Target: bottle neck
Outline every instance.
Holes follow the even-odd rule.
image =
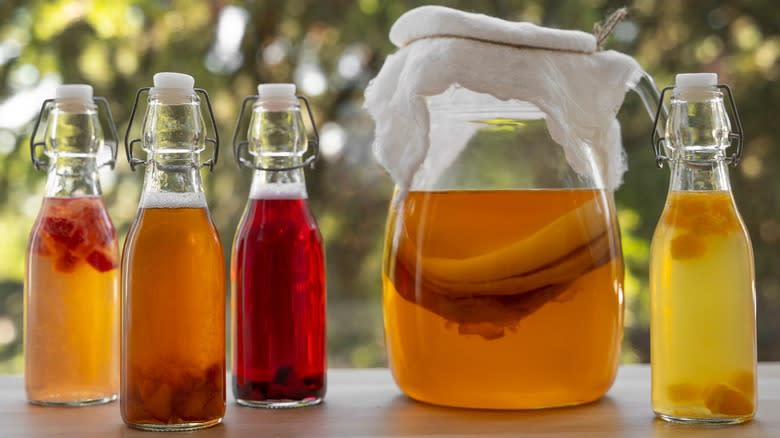
[[[90,196],[97,196],[101,195],[101,189],[97,169],[97,159],[94,157],[61,157],[54,158],[49,168],[45,192],[45,197],[67,197]]]
[[[98,122],[96,109],[93,103],[70,99],[57,101],[48,118],[46,137],[46,154],[49,158],[49,163],[45,197],[56,197],[99,196],[101,191],[98,175],[97,155],[100,147],[103,143],[103,136],[100,124]]]
[[[204,140],[205,136],[198,98],[195,94],[166,92],[151,95],[145,119],[144,130],[144,148],[147,153],[147,161],[141,207],[170,207],[174,206],[205,207],[205,200],[200,173],[199,154],[205,149]]]
[[[729,179],[728,166],[724,159],[704,160],[686,160],[680,159],[672,161],[671,168],[671,174],[670,191],[731,191]]]
[[[729,140],[730,124],[724,104],[722,95],[717,88],[700,88],[676,90],[671,102],[671,109],[666,129],[668,151],[671,158],[671,176],[670,191],[731,191],[726,151],[730,144]]]
[[[171,156],[172,154],[156,154],[151,159],[146,169],[144,185],[144,192],[194,193],[203,193],[202,183],[196,154],[175,154],[178,156]]]
[[[248,135],[249,143],[249,151],[253,158],[255,165],[264,168],[283,168],[298,167],[294,169],[273,171],[255,170],[250,191],[250,199],[307,199],[304,171],[300,164],[307,147],[307,140],[299,106],[295,99],[280,101],[261,101],[254,107]]]

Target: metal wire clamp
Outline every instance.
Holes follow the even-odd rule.
[[[141,143],[143,139],[137,138],[130,140],[130,135],[134,122],[140,97],[144,92],[148,93],[152,87],[143,87],[137,91],[132,108],[130,117],[124,139],[125,151],[131,170],[135,171],[135,166],[148,164],[149,160],[142,160],[135,157],[133,151],[136,143]],[[213,171],[214,167],[217,163],[219,151],[219,134],[212,105],[208,94],[206,90],[201,88],[195,88],[194,91],[204,97],[208,108],[209,117],[214,134],[214,138],[207,137],[204,139],[205,143],[212,144],[213,148],[212,157],[199,165],[198,167],[208,167],[209,171]]]
[[[46,167],[47,163],[40,159],[37,153],[38,148],[46,149],[46,140],[36,141],[42,121],[47,120],[53,103],[55,103],[57,99],[47,99],[42,103],[40,111],[35,121],[29,144],[31,159],[35,169],[39,170]],[[108,102],[104,97],[95,96],[92,101],[99,110],[102,107],[105,111],[105,121],[109,128],[110,138],[104,138],[103,143],[111,149],[111,159],[102,164],[98,167],[108,166],[113,170],[115,166],[117,155],[117,149],[119,138],[111,110]],[[100,123],[100,116],[101,112],[97,110],[98,120]]]
[[[724,84],[715,85],[719,90],[724,91],[728,98],[736,127],[736,131],[729,133],[729,139],[736,142],[736,149],[734,153],[726,157],[725,160],[730,166],[735,167],[738,165],[742,157],[744,136],[740,117],[730,88]],[[651,142],[658,167],[663,168],[665,162],[671,161],[673,159],[664,154],[663,147],[667,139],[657,134],[657,128],[666,93],[674,89],[674,86],[667,86],[662,90],[657,110],[654,119],[651,136]]]
[[[293,166],[281,167],[266,167],[255,163],[244,156],[248,151],[248,145],[249,141],[245,138],[239,141],[239,135],[242,122],[247,104],[256,102],[260,97],[257,95],[245,97],[242,102],[232,140],[234,159],[239,167],[244,166],[255,170],[270,171],[286,171],[293,170],[309,166],[313,167],[320,155],[319,140],[319,135],[309,102],[305,97],[300,95],[295,97],[304,103],[311,124],[314,137],[307,139],[308,144],[312,145],[313,152],[301,163]]]

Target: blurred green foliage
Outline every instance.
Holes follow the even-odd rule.
[[[328,256],[329,308],[329,349],[331,366],[377,366],[385,364],[382,329],[380,268],[385,215],[392,188],[388,176],[374,163],[370,149],[374,125],[362,109],[362,91],[394,48],[386,37],[395,18],[423,1],[336,0],[238,1],[154,0],[5,0],[0,3],[0,259],[0,372],[21,372],[22,285],[24,252],[28,233],[40,202],[45,175],[33,171],[27,152],[31,122],[44,98],[52,97],[54,86],[64,82],[88,82],[110,102],[121,133],[125,129],[135,89],[150,85],[154,71],[181,71],[195,75],[197,85],[210,91],[223,141],[222,158],[214,173],[205,176],[208,200],[227,252],[247,196],[250,174],[235,167],[227,145],[241,99],[253,93],[257,82],[294,82],[310,97],[323,140],[324,159],[308,176],[310,199],[325,238]],[[779,4],[770,0],[697,1],[635,0],[629,18],[618,26],[607,46],[635,56],[661,86],[671,83],[675,72],[714,71],[735,90],[746,133],[746,150],[742,165],[732,173],[735,194],[755,245],[759,320],[759,359],[780,360],[780,344],[777,340],[780,306],[780,178],[774,126],[780,90],[775,84],[780,68]],[[650,239],[666,195],[668,172],[656,169],[649,145],[650,123],[637,97],[629,94],[620,115],[630,169],[617,196],[627,270],[625,361],[649,361],[647,267]],[[515,20],[525,20],[549,26],[586,30],[624,2],[599,0],[463,0],[438,3]],[[104,190],[111,214],[123,238],[136,211],[142,175],[131,172],[123,156],[114,174],[103,173]]]

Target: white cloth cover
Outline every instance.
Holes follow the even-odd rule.
[[[629,56],[613,51],[597,51],[596,37],[585,32],[545,28],[529,23],[513,22],[438,6],[424,6],[407,12],[396,21],[390,32],[390,39],[400,49],[387,58],[382,68],[365,90],[365,107],[376,123],[374,150],[377,160],[385,167],[402,191],[409,190],[416,175],[425,162],[427,179],[444,171],[468,141],[438,142],[432,147],[456,149],[445,151],[429,150],[430,117],[427,99],[437,95],[438,105],[447,95],[458,96],[451,90],[460,87],[504,101],[518,101],[538,107],[544,114],[551,138],[563,147],[569,164],[580,175],[592,175],[590,157],[595,157],[605,187],[614,191],[620,184],[626,167],[616,115],[628,89],[634,86],[643,73],[637,62]],[[431,160],[435,157],[450,157],[442,160]]]

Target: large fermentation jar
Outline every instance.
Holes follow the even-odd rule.
[[[601,165],[588,144],[582,144],[575,159],[567,158],[563,148],[551,139],[543,113],[535,105],[514,100],[504,101],[456,87],[427,100],[430,117],[430,150],[440,152],[427,157],[407,191],[397,187],[390,208],[386,232],[383,274],[384,321],[389,362],[397,384],[411,398],[436,404],[469,408],[528,409],[580,404],[601,398],[613,383],[620,354],[623,312],[623,264],[613,194],[603,182]]]

